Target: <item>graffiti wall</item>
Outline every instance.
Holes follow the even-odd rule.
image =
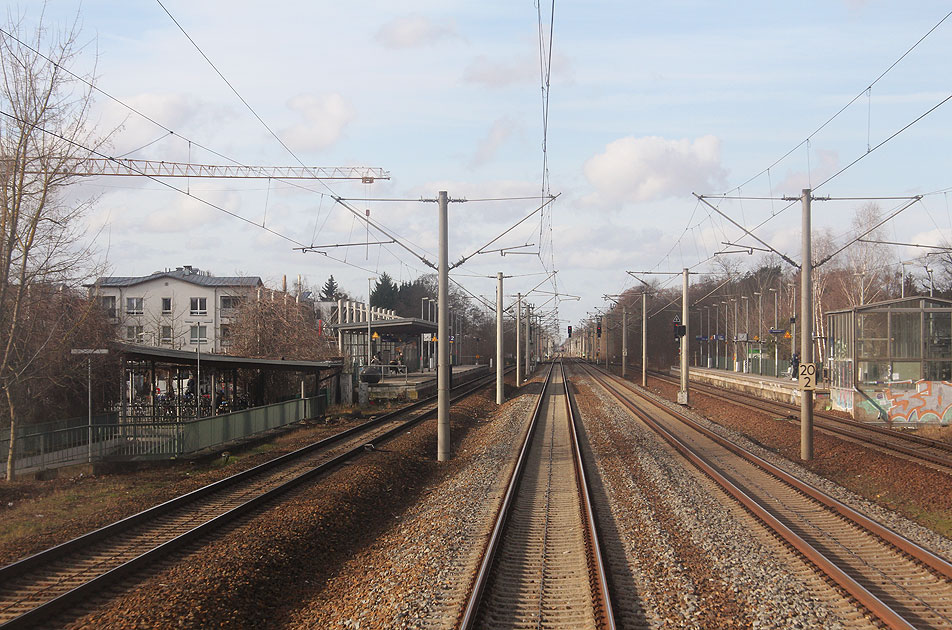
[[[877,405],[886,411],[891,422],[904,423],[926,423],[948,425],[952,424],[952,382],[944,381],[923,381],[916,382],[916,388],[893,389],[888,387],[884,391],[868,392],[869,396],[875,399]],[[857,412],[854,417],[870,417],[875,418],[879,412],[871,402],[864,400],[857,400]]]
[[[830,398],[832,409],[852,413],[853,407],[854,392],[852,389],[838,388],[830,388]]]

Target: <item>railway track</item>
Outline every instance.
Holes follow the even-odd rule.
[[[577,438],[568,384],[560,363],[550,367],[521,450],[461,621],[460,628],[614,628],[614,618],[586,480]]]
[[[714,433],[682,414],[652,402],[625,381],[583,365],[585,372],[621,404],[649,426],[674,448],[715,481],[725,492],[725,501],[738,500],[777,537],[785,541],[883,626],[896,629],[952,627],[952,563],[913,543]]]
[[[121,578],[147,568],[176,549],[224,527],[282,494],[434,415],[436,411],[436,396],[417,402],[265,463],[4,567],[0,568],[0,629],[28,628],[87,599]],[[455,402],[496,381],[494,374],[461,388],[451,397]]]
[[[952,474],[952,444],[864,423],[857,421],[814,411],[814,425],[816,430],[867,446],[889,454]],[[707,396],[733,404],[787,419],[799,424],[799,407],[778,401],[770,401],[738,392],[728,392],[709,385],[692,382],[690,388]],[[672,383],[679,383],[678,379],[661,373],[652,373],[652,377]]]

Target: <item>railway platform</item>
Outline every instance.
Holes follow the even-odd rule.
[[[797,388],[797,381],[784,377],[777,377],[709,368],[691,367],[689,371],[689,380],[761,397],[765,399],[793,404],[800,404],[800,392]],[[830,390],[822,385],[814,392],[814,405],[819,408],[828,409],[830,404]],[[679,375],[681,369],[674,367],[670,370],[672,375]]]
[[[384,370],[384,375],[379,382],[369,386],[369,396],[371,400],[380,400],[403,399],[415,400],[436,394],[438,385],[437,380],[437,373],[434,369],[423,372],[406,372],[395,369],[404,366],[381,366]],[[464,384],[488,373],[489,369],[488,365],[457,365],[452,367],[452,377],[453,385]]]

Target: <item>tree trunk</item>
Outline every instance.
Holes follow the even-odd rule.
[[[10,417],[10,432],[9,445],[6,466],[6,478],[8,483],[13,481],[15,477],[14,463],[15,445],[16,440],[15,436],[16,422],[15,407],[9,389],[4,388],[7,400]]]

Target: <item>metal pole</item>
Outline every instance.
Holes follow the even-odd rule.
[[[738,315],[738,302],[737,298],[732,298],[731,301],[734,305],[734,324],[733,333],[734,344],[733,342],[734,350],[734,372],[740,372],[740,366],[738,360],[739,353],[738,350],[738,333],[737,329]]]
[[[722,303],[725,307],[725,341],[724,345],[725,355],[725,363],[724,370],[730,370],[729,361],[729,349],[730,345],[729,338],[730,340],[729,329],[729,302],[727,301]]]
[[[719,348],[717,336],[719,335],[719,312],[718,303],[715,303],[714,307],[715,315],[715,322],[714,345],[714,366],[716,369],[719,356]]]
[[[744,366],[743,373],[750,373],[749,356],[750,341],[749,326],[749,296],[742,296],[745,304],[745,333],[746,337],[745,344]]]
[[[196,349],[197,353],[196,382],[195,394],[196,396],[196,418],[201,418],[201,412],[200,406],[201,398],[200,375],[200,357],[201,335],[199,334],[197,341],[197,345]],[[199,333],[201,328],[198,327]]]
[[[447,212],[448,200],[446,191],[439,191],[439,244],[438,325],[438,461],[447,461],[450,456],[449,390],[449,383],[448,294],[448,219]]]
[[[801,342],[801,363],[813,364],[812,319],[812,258],[811,235],[811,204],[812,198],[811,189],[802,189],[802,241],[801,274]],[[808,461],[813,460],[813,390],[801,390],[801,460]]]
[[[515,337],[516,353],[516,383],[517,387],[521,387],[523,381],[522,366],[521,331],[522,319],[521,315],[522,309],[521,293],[517,293],[516,320],[516,333]]]
[[[707,314],[707,343],[706,347],[707,361],[707,367],[710,368],[712,367],[711,353],[711,332],[710,311],[710,307],[705,305],[705,309]]]
[[[758,336],[759,351],[758,358],[758,374],[763,376],[763,325],[762,302],[762,291],[757,293],[758,299],[758,315],[759,319]]]
[[[646,365],[647,349],[647,293],[642,293],[642,304],[643,308],[642,327],[642,386],[647,387]]]
[[[688,300],[689,278],[689,269],[684,267],[683,272],[682,307],[682,322],[685,328],[684,336],[681,339],[681,354],[680,369],[681,377],[680,390],[678,396],[678,403],[684,405],[689,405],[688,383],[689,375],[689,363],[688,358],[689,346],[688,341],[690,334],[690,329]]]
[[[422,332],[420,338],[420,368],[421,374],[424,370],[424,340]],[[421,300],[421,320],[425,320],[424,309],[428,298],[424,297]]]
[[[621,371],[623,379],[626,375],[626,368],[628,351],[627,336],[627,306],[623,306],[622,331],[622,369]]]
[[[525,354],[524,358],[525,362],[525,367],[524,376],[527,381],[530,373],[530,333],[531,311],[531,306],[527,303],[526,307],[525,330]]]
[[[503,366],[504,358],[503,313],[503,273],[498,271],[497,276],[496,317],[496,403],[500,405],[505,402],[504,389],[504,370]]]
[[[93,439],[92,418],[92,407],[91,384],[91,355],[88,358],[88,385],[87,389],[88,393],[88,442],[87,451],[88,463],[92,463],[92,443]]]
[[[367,316],[367,333],[368,337],[367,346],[367,366],[370,367],[372,360],[372,348],[371,325],[371,317],[370,304],[372,289],[371,287],[373,280],[372,276],[368,280],[368,299],[366,312]]]
[[[775,376],[779,378],[779,336],[776,336],[774,340],[775,352]],[[778,299],[779,291],[772,289],[770,290],[774,292],[775,297],[774,320],[774,329],[778,331]]]

